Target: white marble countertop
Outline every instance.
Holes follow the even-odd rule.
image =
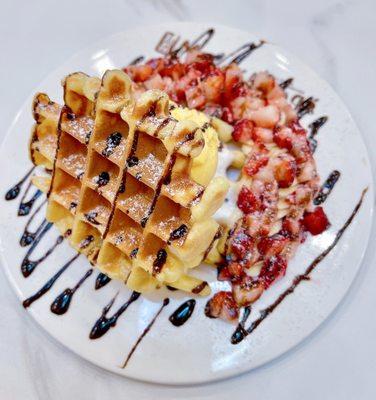
[[[48,73],[79,49],[104,36],[140,25],[177,20],[212,21],[252,31],[291,50],[329,82],[346,103],[364,136],[371,154],[374,169],[376,138],[374,125],[376,82],[375,66],[376,56],[376,26],[375,22],[376,4],[374,0],[346,1],[318,0],[312,1],[290,0],[281,1],[275,0],[122,0],[85,2],[81,0],[49,1],[38,0],[26,1],[2,0],[0,16],[0,50],[3,55],[0,70],[1,81],[0,112],[1,139],[25,98]],[[369,249],[361,271],[345,300],[316,333],[296,349],[273,363],[237,378],[210,385],[177,388],[144,384],[119,377],[101,370],[80,359],[48,337],[25,313],[2,272],[0,283],[0,394],[1,400],[88,399],[217,399],[239,398],[268,399],[376,399],[375,373],[376,369],[376,321],[374,317],[376,277],[374,250]]]

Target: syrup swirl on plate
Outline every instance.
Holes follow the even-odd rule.
[[[153,318],[147,326],[143,331],[136,341],[131,350],[126,358],[126,359],[122,366],[123,370],[126,367],[130,360],[132,356],[143,339],[150,330],[161,313],[165,306],[166,307],[169,303],[169,299],[165,298],[160,308]]]
[[[22,305],[23,303],[24,308],[28,308],[31,304],[40,298],[49,291],[54,284],[57,280],[70,266],[79,256],[81,254],[77,254],[74,256],[65,264],[47,281],[45,285],[33,295],[23,301]]]
[[[32,167],[24,176],[23,178],[7,191],[5,195],[5,199],[8,201],[13,200],[18,196],[23,185],[28,178],[32,173],[34,171],[35,167]]]
[[[51,312],[58,315],[63,315],[68,311],[72,298],[74,294],[84,282],[87,279],[92,275],[93,270],[91,267],[78,282],[73,288],[69,288],[65,289],[62,293],[55,298],[50,307]]]
[[[90,332],[89,337],[91,339],[97,339],[103,336],[109,329],[114,327],[119,317],[127,310],[129,306],[139,298],[140,293],[134,291],[126,302],[110,317],[107,317],[107,315],[112,306],[115,301],[117,294],[113,297],[109,303],[104,307],[101,315],[99,319],[95,323]]]

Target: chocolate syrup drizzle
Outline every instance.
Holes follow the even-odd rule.
[[[106,274],[100,272],[97,277],[95,283],[95,290],[98,290],[108,284],[111,280]]]
[[[295,108],[297,115],[299,119],[306,115],[307,114],[309,114],[313,112],[316,104],[316,100],[311,96],[312,97],[305,98],[300,95],[296,95],[292,97],[292,102],[294,103],[295,102],[296,103]]]
[[[37,230],[39,230],[39,234],[35,238],[31,246],[27,252],[21,264],[21,272],[25,278],[29,276],[41,262],[43,262],[55,249],[58,245],[62,243],[64,237],[60,235],[57,238],[54,244],[38,259],[34,261],[30,260],[30,256],[38,245],[42,239],[51,228],[53,224],[44,220]]]
[[[58,315],[63,315],[68,311],[72,298],[74,294],[84,282],[84,281],[90,277],[93,272],[93,270],[91,267],[83,276],[73,288],[69,288],[65,289],[62,293],[58,295],[52,303],[50,307],[51,312]]]
[[[140,293],[133,291],[130,297],[111,317],[107,318],[107,315],[113,304],[117,296],[117,293],[110,302],[104,307],[101,315],[99,319],[95,323],[89,335],[89,339],[97,339],[101,337],[111,328],[115,326],[118,319],[127,309],[130,305],[138,299],[140,295]]]
[[[323,252],[318,255],[306,269],[304,273],[295,277],[291,285],[269,306],[263,310],[260,311],[260,315],[256,320],[251,323],[250,327],[246,329],[239,324],[239,325],[231,337],[231,344],[239,344],[243,339],[254,331],[284,300],[288,296],[293,293],[298,286],[304,281],[309,280],[311,274],[318,265],[333,249],[337,244],[348,227],[351,223],[361,207],[363,200],[368,188],[365,188],[362,192],[360,199],[349,217],[344,224],[338,231],[334,240]]]
[[[64,238],[68,237],[71,233],[71,230],[67,230],[64,235],[59,235],[56,239],[54,244],[38,259],[34,261],[30,261],[29,257],[35,249],[39,242],[52,226],[53,224],[48,222],[44,220],[45,225],[38,235],[34,240],[31,246],[25,256],[21,264],[21,271],[24,277],[26,278],[31,275],[35,268],[49,256],[56,248],[59,245],[63,242]]]
[[[123,370],[126,367],[129,361],[136,350],[138,346],[143,339],[150,330],[154,324],[156,320],[161,313],[165,306],[166,307],[169,303],[169,299],[165,298],[160,308],[153,318],[138,338],[134,345],[133,346],[126,359],[122,366]]]
[[[23,303],[24,308],[27,308],[33,303],[40,298],[49,291],[56,281],[74,261],[78,258],[80,254],[77,254],[74,256],[65,264],[50,278],[42,288],[33,295],[23,301],[22,305]]]
[[[319,205],[326,201],[327,198],[333,189],[339,178],[341,174],[338,170],[335,170],[331,172],[331,173],[325,181],[321,187],[319,192],[316,196],[313,201],[314,205]]]
[[[174,326],[179,327],[183,325],[191,316],[194,310],[196,303],[197,302],[193,299],[189,299],[191,300],[188,300],[182,304],[170,315],[169,320]]]
[[[26,196],[30,189],[32,184],[32,182],[30,181],[21,199],[21,201],[18,210],[18,216],[25,216],[29,214],[35,202],[40,196],[42,193],[38,188],[33,195],[30,199],[31,200],[24,201]]]
[[[39,234],[43,227],[46,222],[45,218],[33,233],[29,229],[29,227],[31,223],[35,217],[40,211],[42,207],[46,204],[47,200],[44,200],[34,212],[30,217],[26,224],[19,243],[20,243],[21,247],[25,247],[31,244],[35,239],[38,234]]]
[[[19,194],[23,184],[31,174],[34,171],[35,167],[32,167],[25,175],[22,179],[6,192],[5,197],[5,198],[7,201],[14,200]]]
[[[242,46],[229,54],[220,59],[217,63],[219,65],[223,64],[226,60],[226,65],[229,65],[233,63],[238,64],[239,64],[246,58],[254,51],[259,48],[265,44],[265,41],[262,40],[257,44],[253,42],[242,45]]]
[[[323,116],[310,123],[309,126],[310,130],[310,134],[308,138],[310,145],[312,153],[314,153],[317,147],[317,142],[316,138],[315,138],[320,128],[327,122],[328,118],[327,116]]]
[[[136,65],[142,62],[145,58],[146,57],[142,56],[143,55],[137,57],[128,64],[130,65]]]
[[[286,89],[291,86],[292,82],[293,82],[293,78],[289,78],[284,81],[280,83],[279,84],[280,87],[285,90]]]

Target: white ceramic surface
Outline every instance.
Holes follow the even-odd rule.
[[[295,86],[320,99],[314,115],[303,119],[305,125],[315,117],[328,114],[330,120],[319,133],[319,147],[316,154],[320,174],[324,178],[334,167],[342,172],[342,177],[325,206],[333,225],[327,233],[306,242],[291,265],[285,279],[274,286],[258,304],[261,308],[270,303],[285,286],[333,239],[333,235],[350,213],[365,186],[371,187],[357,218],[337,247],[315,272],[312,281],[303,285],[251,336],[237,347],[230,344],[231,327],[219,321],[206,320],[202,312],[204,302],[200,301],[191,320],[179,330],[168,324],[167,316],[181,301],[182,296],[178,295],[163,312],[153,329],[141,344],[127,368],[123,370],[118,368],[136,338],[159,306],[156,298],[149,300],[143,299],[134,304],[119,321],[118,326],[98,341],[89,341],[87,337],[91,326],[119,286],[115,282],[97,292],[93,291],[93,279],[87,281],[75,296],[69,313],[62,317],[53,316],[48,309],[52,299],[66,287],[72,285],[82,274],[87,263],[82,259],[61,277],[50,293],[32,306],[30,310],[35,319],[60,341],[79,354],[97,364],[118,373],[144,380],[168,383],[186,383],[207,381],[233,375],[258,366],[281,354],[298,343],[316,328],[329,314],[342,298],[355,276],[367,243],[371,223],[373,190],[367,155],[356,127],[339,99],[327,85],[289,53],[272,45],[265,45],[242,64],[248,71],[267,69],[282,79],[295,76]],[[154,27],[148,29],[116,35],[82,52],[50,75],[38,89],[47,91],[54,99],[61,99],[61,90],[57,83],[63,75],[74,70],[82,70],[89,73],[101,73],[104,69],[125,64],[141,53],[151,56],[156,40],[167,27]],[[63,247],[43,264],[26,281],[21,277],[18,266],[24,252],[17,245],[23,222],[20,218],[15,221],[16,203],[3,204],[0,231],[5,266],[20,298],[24,298],[39,288],[58,267],[64,263],[68,249]],[[5,173],[0,190],[4,193],[27,168],[26,152],[18,151],[25,143],[31,122],[29,98],[17,117],[3,146],[0,166]],[[227,51],[256,38],[249,34],[218,27],[217,33],[206,48],[216,52]],[[210,25],[177,25],[171,24],[167,28],[187,38],[195,37]],[[128,295],[123,289],[114,307]],[[19,160],[15,166],[10,160]],[[134,45],[142,41],[142,47]]]

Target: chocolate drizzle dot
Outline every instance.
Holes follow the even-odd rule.
[[[163,267],[167,260],[167,253],[165,249],[160,249],[157,254],[157,256],[153,263],[153,274],[157,274],[160,273]]]
[[[194,294],[198,294],[202,292],[208,285],[209,284],[205,281],[203,281],[203,282],[192,289],[191,292]]]
[[[186,235],[188,231],[188,229],[187,225],[183,224],[182,225],[170,233],[169,242],[180,239]]]
[[[102,171],[98,176],[96,182],[98,186],[99,187],[100,187],[104,186],[108,184],[110,180],[110,176],[108,172],[106,171]]]
[[[139,249],[137,248],[136,248],[132,250],[130,254],[130,258],[132,259],[136,257]]]
[[[121,182],[119,189],[119,193],[124,193],[125,191],[125,186],[124,182]]]
[[[170,315],[169,320],[174,326],[179,327],[183,325],[191,316],[194,310],[196,302],[194,299],[189,299],[191,300],[188,300],[182,304]]]
[[[98,290],[108,284],[111,280],[107,275],[101,272],[102,273],[99,273],[96,279],[95,284],[95,290]]]
[[[100,225],[100,224],[96,219],[96,218],[98,215],[98,213],[94,211],[90,211],[89,213],[85,213],[84,215],[86,219],[90,222],[95,225]]]
[[[327,198],[333,189],[339,178],[341,174],[338,170],[333,170],[321,187],[319,192],[316,196],[313,201],[314,205],[319,205],[325,202]]]
[[[122,134],[119,132],[113,132],[107,137],[106,142],[106,146],[102,153],[103,156],[108,157],[114,152],[115,148],[119,146],[122,138]]]
[[[137,165],[139,161],[139,160],[136,156],[132,156],[128,158],[127,162],[127,166],[130,168]]]

